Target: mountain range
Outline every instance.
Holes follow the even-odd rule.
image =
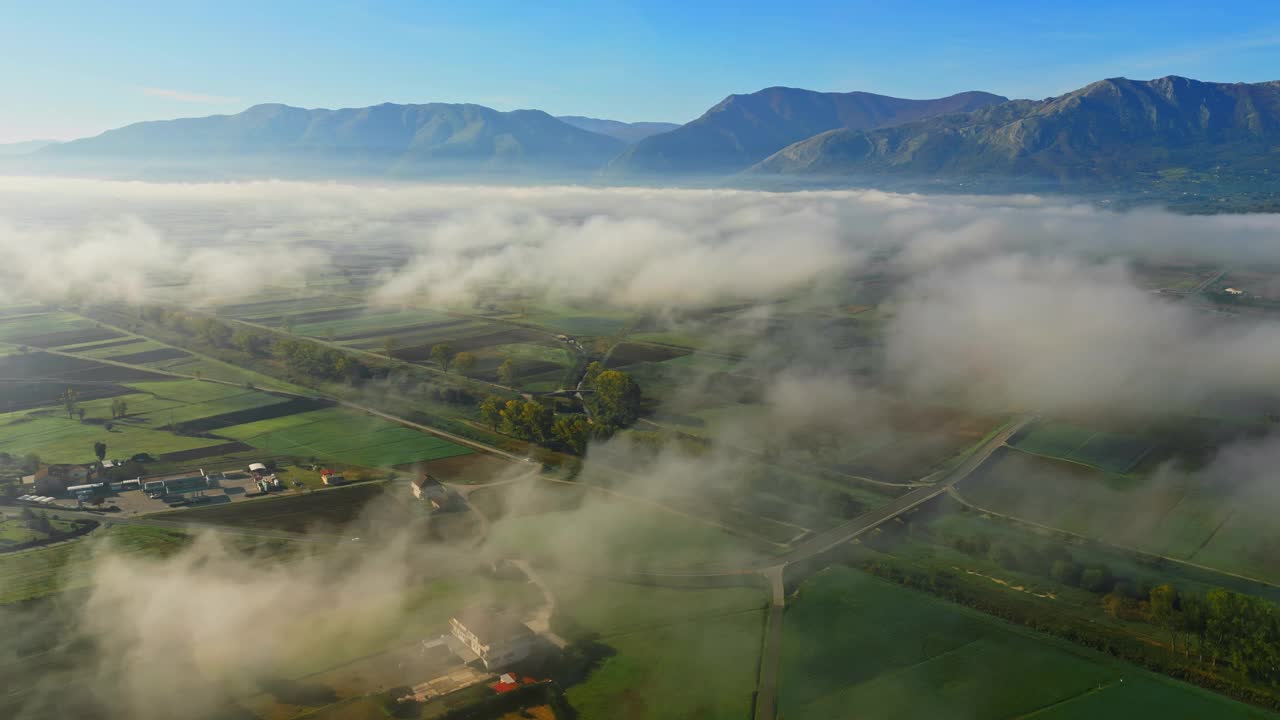
[[[385,105],[333,110],[264,104],[237,114],[138,123],[79,140],[45,146],[18,158],[2,157],[5,168],[21,171],[90,168],[101,174],[153,175],[166,169],[173,175],[438,177],[484,175],[623,180],[709,178],[756,185],[821,179],[860,183],[903,179],[932,182],[985,178],[1043,183],[1111,184],[1234,179],[1255,183],[1280,182],[1280,82],[1225,84],[1169,76],[1144,82],[1115,77],[1045,100],[1013,100],[977,90],[930,100],[910,100],[862,92],[834,93],[779,87],[728,97],[688,124],[623,122],[577,116],[554,117],[539,110],[500,111],[474,104]]]
[[[830,93],[783,87],[772,87],[750,94],[729,96],[698,118],[677,129],[641,140],[610,163],[608,171],[618,174],[698,174],[735,172],[744,169],[789,145],[822,132],[840,128],[859,130],[887,127],[948,113],[965,112],[1007,101],[1004,97],[982,92],[966,92],[939,99],[909,100],[862,92]]]
[[[370,107],[334,110],[298,108],[279,104],[261,104],[238,114],[138,123],[90,137],[45,148],[35,154],[59,160],[106,159],[151,162],[209,162],[234,168],[297,163],[320,172],[350,172],[364,174],[445,174],[520,169],[589,171],[599,167],[626,147],[622,140],[575,127],[539,110],[498,111],[481,105],[435,103],[419,105],[385,104]]]
[[[634,143],[656,134],[668,132],[679,128],[680,124],[665,122],[622,122],[614,120],[575,116],[558,116],[557,119],[581,129],[612,137],[627,143]]]
[[[752,174],[822,175],[881,174],[1026,177],[1076,181],[1126,180],[1145,175],[1226,172],[1236,175],[1280,170],[1280,82],[1226,84],[1202,82],[1180,77],[1166,77],[1145,82],[1119,78],[1100,81],[1064,95],[1039,101],[1020,100],[982,108],[969,113],[950,114],[873,130],[839,129],[821,133],[783,148],[753,167]]]

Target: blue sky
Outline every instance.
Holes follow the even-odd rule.
[[[347,107],[389,102],[476,102],[502,109],[525,108],[630,120],[688,121],[728,94],[779,84],[834,91],[864,90],[906,97],[933,97],[976,88],[1016,97],[1046,97],[1110,76],[1146,78],[1177,74],[1218,81],[1280,80],[1280,2],[1185,2],[1181,0],[890,2],[669,0],[381,2],[272,1],[62,2],[55,0],[0,0],[0,40],[7,62],[0,63],[0,141],[83,136],[139,120],[235,112],[264,101],[312,107]]]

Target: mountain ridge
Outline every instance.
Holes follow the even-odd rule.
[[[518,167],[566,169],[595,169],[626,146],[621,140],[577,128],[539,110],[498,111],[481,105],[444,103],[406,104],[385,103],[362,108],[308,109],[275,103],[255,105],[240,113],[137,123],[37,151],[39,155],[56,158],[107,157],[154,159],[209,159],[225,160],[272,155],[300,158],[323,164],[325,160],[350,161],[372,172],[407,173],[465,167],[497,170]]]
[[[641,140],[612,161],[608,169],[611,174],[638,174],[672,172],[687,174],[737,172],[792,143],[835,128],[869,128],[886,126],[943,113],[964,111],[1006,101],[1005,97],[979,91],[968,91],[937,99],[911,100],[858,91],[843,93],[821,92],[775,85],[753,93],[729,95],[698,118],[675,130]]]
[[[1280,82],[1246,83],[1211,83],[1178,76],[1167,76],[1147,81],[1109,77],[1068,93],[1038,101],[1016,100],[958,115],[944,115],[888,128],[858,131],[838,128],[789,145],[748,169],[749,174],[810,175],[847,175],[866,173],[913,175],[984,175],[1072,180],[1119,180],[1144,174],[1189,171],[1206,172],[1225,164],[1231,172],[1261,171],[1280,164],[1274,147],[1280,143]]]
[[[671,131],[681,126],[677,123],[645,121],[629,123],[615,120],[570,115],[568,116],[556,116],[557,119],[584,130],[613,137],[629,144],[640,141],[647,137],[664,132]]]

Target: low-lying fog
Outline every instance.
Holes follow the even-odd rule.
[[[733,485],[753,460],[730,449],[800,442],[816,432],[839,438],[876,424],[893,396],[989,413],[1189,412],[1215,392],[1273,393],[1280,378],[1280,327],[1268,320],[1222,316],[1140,286],[1133,263],[1280,264],[1280,215],[1188,217],[1155,210],[1116,213],[1060,198],[899,195],[873,191],[774,193],[719,190],[532,188],[270,182],[189,185],[13,178],[0,180],[0,301],[19,303],[188,301],[203,306],[246,300],[264,287],[303,287],[308,277],[365,268],[371,305],[484,303],[497,293],[678,317],[718,305],[759,305],[714,332],[745,337],[760,382],[759,414],[719,427],[705,453],[669,448],[655,457],[615,439],[608,448],[612,468],[632,457],[635,471],[614,488],[643,497],[694,496]],[[432,567],[466,570],[491,549],[423,550],[403,539],[356,552],[349,548],[280,565],[248,558],[210,536],[165,560],[100,550],[90,570],[87,602],[66,615],[93,643],[64,681],[91,685],[120,718],[199,717],[199,709],[290,655],[295,633],[317,633],[316,648],[361,630],[324,620],[360,616],[352,608],[368,602],[385,619],[410,610],[397,600]],[[817,317],[837,311],[831,300],[870,276],[887,283],[878,341],[868,349],[878,370],[868,381],[811,321],[776,301],[810,301]],[[587,503],[544,532],[563,563],[585,570],[621,561],[600,551],[627,523],[603,504]],[[1252,443],[1223,465],[1270,463],[1274,453]],[[662,399],[676,405],[707,389],[696,382]],[[794,331],[764,333],[764,321],[784,316]],[[298,623],[255,622],[283,607]],[[612,471],[595,467],[589,453],[581,478]],[[56,685],[31,695],[46,699]]]

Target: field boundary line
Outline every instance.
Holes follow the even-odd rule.
[[[1015,716],[1010,720],[1025,720],[1042,714],[1048,711],[1091,695],[1102,692],[1124,681],[1120,678],[1051,703],[1035,709],[1027,713]]]
[[[1202,564],[1140,549],[1106,540],[1092,537],[1068,530],[992,510],[976,504],[964,498],[953,486],[947,492],[956,500],[970,509],[1016,523],[1070,536],[1075,538],[1146,557],[1174,563],[1216,574],[1273,588],[1280,589],[1280,584]]]

